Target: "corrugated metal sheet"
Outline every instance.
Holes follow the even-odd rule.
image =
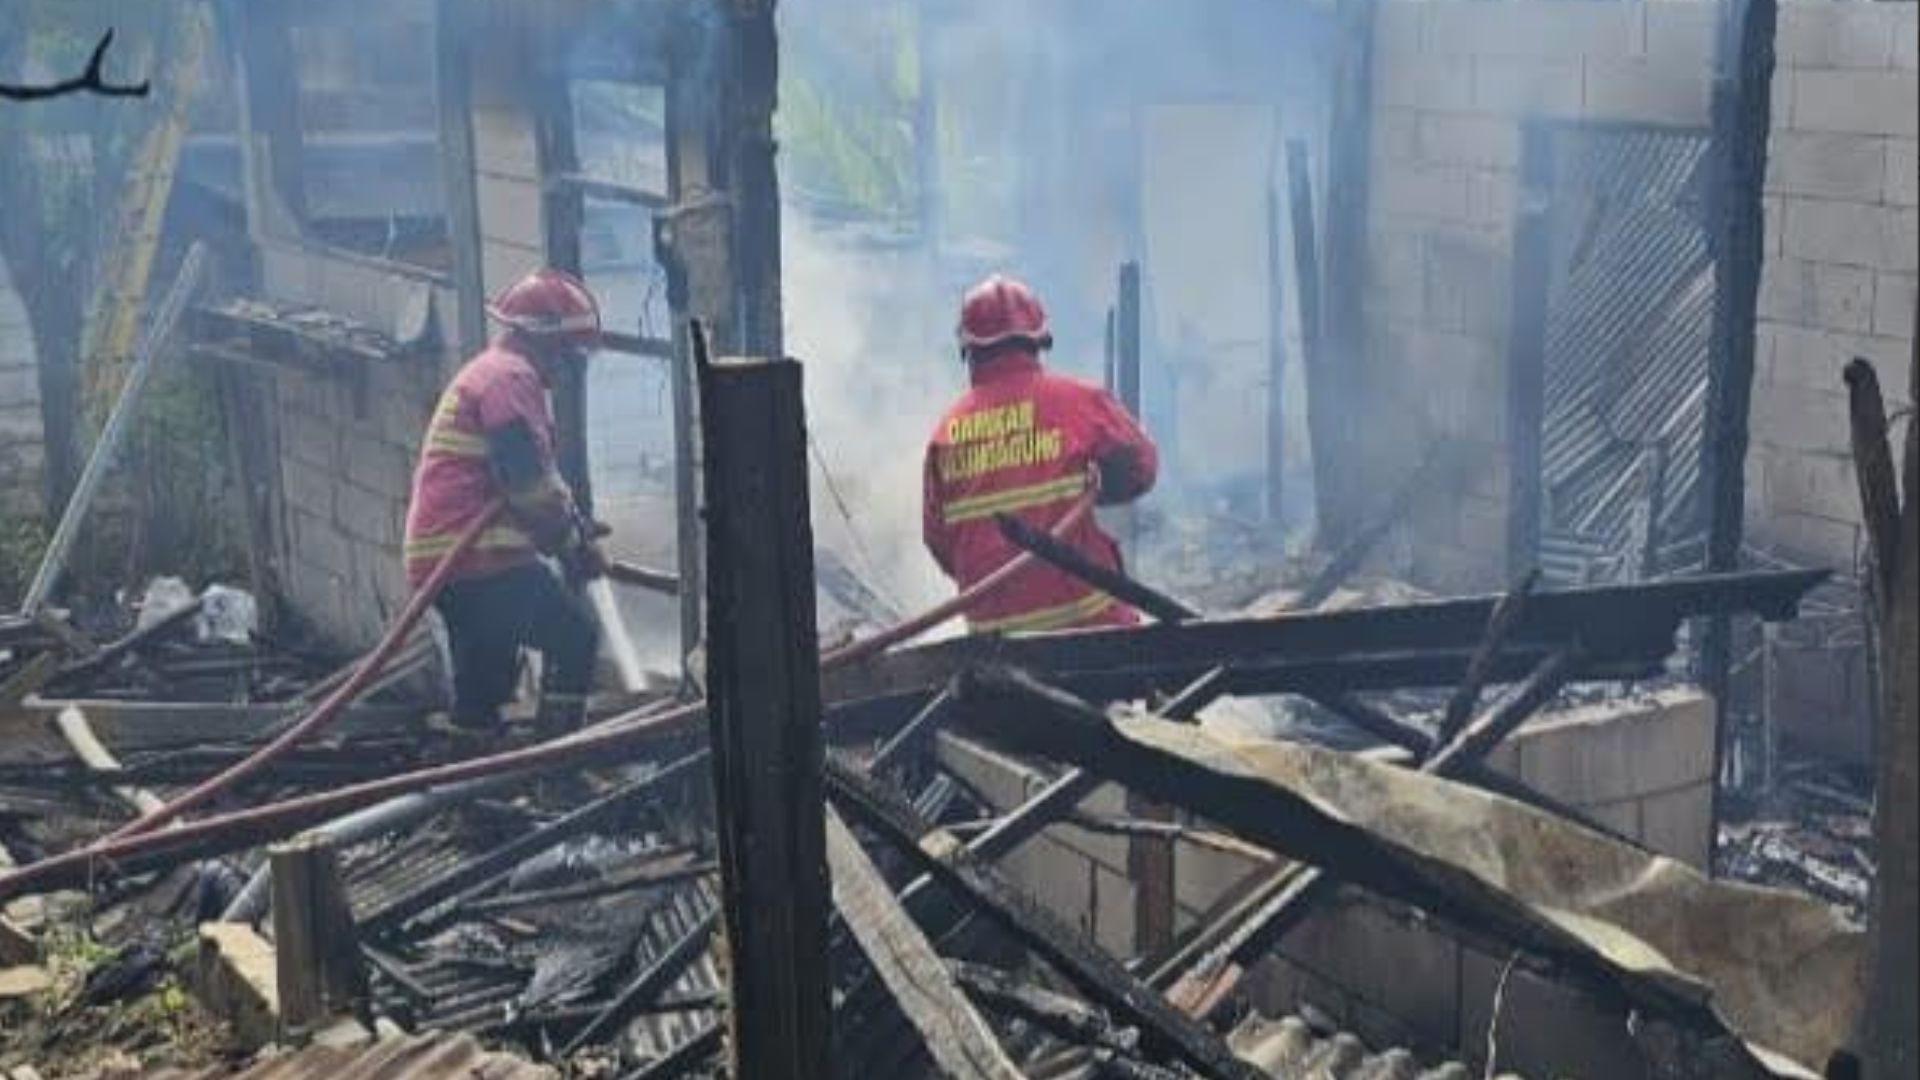
[[[1234,1052],[1277,1080],[1297,1080],[1308,1076],[1314,1080],[1466,1080],[1474,1074],[1457,1061],[1425,1066],[1409,1051],[1400,1048],[1377,1052],[1368,1049],[1357,1036],[1346,1032],[1319,1034],[1302,1017],[1290,1016],[1275,1020],[1255,1015],[1242,1022],[1228,1038]]]
[[[317,1045],[242,1067],[219,1066],[196,1072],[169,1069],[143,1074],[141,1080],[557,1080],[558,1071],[508,1054],[486,1051],[469,1035],[393,1037],[353,1049]]]
[[[1702,519],[1700,464],[1705,425],[1710,333],[1715,291],[1710,250],[1699,214],[1708,171],[1708,144],[1704,136],[1682,132],[1631,129],[1561,134],[1552,199],[1558,209],[1544,379],[1542,478],[1545,512],[1543,567],[1554,579],[1569,580],[1623,576],[1631,562],[1620,557],[1629,544],[1633,506],[1642,489],[1640,460],[1647,444],[1661,443],[1668,453],[1658,534],[1662,551],[1685,552]]]

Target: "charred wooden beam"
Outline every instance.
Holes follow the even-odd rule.
[[[966,843],[967,853],[977,858],[991,862],[1003,857],[1077,807],[1102,782],[1098,775],[1088,769],[1070,768]],[[1218,694],[1219,679],[1203,676],[1201,681],[1185,689],[1160,714],[1163,719],[1188,721]],[[922,895],[932,886],[932,875],[923,875],[902,891],[902,901],[922,922],[934,922],[943,918],[929,903],[926,907]],[[948,912],[944,917],[950,920],[954,913]]]
[[[748,1080],[824,1076],[829,1068],[831,1016],[827,953],[830,889],[826,865],[820,684],[801,367],[797,362],[736,360],[712,362],[699,372],[708,509],[709,720],[731,1002],[733,1075]]]
[[[1380,893],[1474,925],[1479,913],[1413,869],[1369,834],[1330,819],[1303,799],[1226,777],[1128,738],[1107,716],[1079,699],[1018,672],[996,668],[976,673],[963,682],[959,700],[970,726],[1011,749],[1095,765],[1116,782],[1186,808],[1246,838]],[[1487,735],[1519,723],[1514,717],[1529,701],[1537,704],[1538,690],[1520,689],[1507,697],[1453,745],[1465,749],[1435,755],[1436,769],[1483,750]],[[1565,662],[1555,662],[1536,686],[1564,673]]]
[[[1118,275],[1115,315],[1114,395],[1129,415],[1138,419],[1142,414],[1143,295],[1140,263],[1131,260],[1121,264]],[[1118,539],[1122,551],[1131,557],[1137,544],[1135,512],[1130,509],[1121,509],[1119,513]]]
[[[1593,817],[1589,812],[1544,792],[1521,779],[1499,771],[1483,762],[1462,762],[1457,779],[1574,821],[1637,849],[1646,850],[1642,842]],[[1407,751],[1415,764],[1433,754],[1434,742],[1423,733],[1352,695],[1313,698],[1315,703],[1385,744]]]
[[[1216,1034],[1183,1016],[1076,929],[1044,909],[971,854],[950,833],[927,825],[892,795],[858,772],[829,764],[829,782],[836,804],[897,848],[946,887],[963,893],[976,910],[1069,977],[1085,994],[1130,1023],[1137,1024],[1152,1043],[1208,1077],[1256,1080],[1261,1074],[1235,1056]]]
[[[1323,332],[1326,346],[1307,375],[1320,542],[1335,546],[1347,544],[1360,528],[1364,512],[1354,497],[1368,489],[1362,465],[1367,455],[1356,453],[1351,412],[1359,405],[1366,382],[1367,328],[1363,300],[1369,294],[1366,266],[1370,178],[1373,68],[1377,0],[1359,0],[1336,7],[1326,182]]]
[[[1912,972],[1920,965],[1920,829],[1916,827],[1920,761],[1920,678],[1912,659],[1920,644],[1920,434],[1910,420],[1904,448],[1905,500],[1897,490],[1877,374],[1867,362],[1855,359],[1847,369],[1853,441],[1863,513],[1873,549],[1879,658],[1883,678],[1876,734],[1874,845],[1878,871],[1869,926],[1870,939],[1867,1000],[1859,1026],[1865,1077],[1882,1080],[1912,1074],[1920,1057],[1920,1037],[1913,1020],[1920,1007]],[[1909,398],[1920,397],[1920,342],[1916,342],[1909,372]]]
[[[1230,980],[1237,983],[1238,974],[1271,949],[1308,915],[1319,900],[1330,894],[1337,881],[1315,868],[1289,876],[1289,881],[1263,907],[1238,925],[1214,953],[1203,958],[1182,978],[1195,979],[1229,966],[1237,970]],[[1535,712],[1563,686],[1572,653],[1555,653],[1525,682],[1444,747],[1421,762],[1420,771],[1435,775],[1453,775],[1465,766],[1482,761],[1487,753]],[[1216,1002],[1224,995],[1218,992],[1209,996]]]
[[[1138,1030],[1113,1025],[1104,1014],[1075,999],[1018,981],[993,968],[956,961],[949,964],[967,993],[993,1010],[1024,1021],[1086,1053],[1095,1075],[1130,1080],[1179,1080],[1185,1072],[1141,1061],[1137,1056]]]
[[[905,696],[923,697],[969,667],[994,663],[1049,673],[1050,680],[1090,697],[1112,700],[1143,697],[1157,687],[1191,681],[1221,666],[1229,668],[1223,692],[1327,694],[1418,685],[1457,685],[1473,659],[1472,647],[1483,635],[1499,598],[1481,597],[1332,612],[1066,632],[1025,637],[959,639],[901,651],[830,673],[824,684],[828,700],[879,706]],[[1681,621],[1714,613],[1751,613],[1772,621],[1792,617],[1803,594],[1828,576],[1823,570],[1712,575],[1537,593],[1528,600],[1487,676],[1489,683],[1520,679],[1555,649],[1578,638],[1585,652],[1574,678],[1642,678],[1663,671]]]
[[[330,840],[310,835],[274,847],[270,853],[273,869],[275,960],[281,1021],[291,1030],[302,1031],[349,1010],[366,992],[365,972],[336,853]]]
[[[683,933],[564,1046],[559,1055],[564,1059],[584,1047],[594,1045],[616,1034],[619,1027],[642,1012],[705,952],[720,921],[720,908],[716,907]]]
[[[1054,1037],[1077,1044],[1096,1046],[1131,1054],[1137,1052],[1140,1037],[1137,1029],[1114,1024],[1106,1014],[1077,998],[1032,985],[992,967],[960,960],[951,960],[946,964],[966,993],[991,1008],[1032,1023]]]
[[[1883,397],[1875,370],[1870,362],[1856,358],[1847,365],[1844,375],[1849,395],[1850,436],[1864,528],[1872,563],[1873,584],[1876,598],[1883,604],[1894,595],[1891,588],[1897,567],[1900,526],[1900,503]]]
[[[1539,578],[1538,570],[1530,570],[1495,606],[1479,648],[1474,655],[1461,682],[1449,699],[1436,736],[1437,743],[1444,745],[1453,739],[1470,718],[1478,702],[1495,658],[1504,645]]]
[[[930,1057],[945,1077],[1019,1080],[1023,1075],[998,1042],[992,1030],[961,993],[931,945],[908,916],[840,816],[829,809],[826,821],[827,853],[832,870],[835,901],[844,922],[922,1040]]]
[[[1076,550],[1009,514],[999,514],[994,518],[1002,534],[1009,542],[1093,587],[1146,613],[1162,623],[1182,622],[1200,617],[1197,611],[1135,581],[1120,572],[1097,565]]]

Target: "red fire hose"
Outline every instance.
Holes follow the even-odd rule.
[[[130,833],[132,825],[86,847],[41,860],[0,877],[0,900],[20,895],[47,879],[124,859],[158,852],[227,834],[273,836],[404,793],[506,773],[544,769],[604,760],[606,751],[686,732],[705,712],[705,702],[695,702],[656,715],[622,714],[575,734],[533,746],[406,773],[194,821],[160,832]],[[876,635],[822,655],[821,670],[833,670],[853,664],[966,611],[1033,562],[1034,557],[1023,550],[1001,568],[941,605]],[[156,824],[214,795],[236,779],[262,767],[320,725],[310,716],[249,758],[144,819]],[[1061,540],[1093,509],[1097,488],[1082,496],[1050,531]],[[416,621],[450,561],[451,554],[417,593],[408,610]],[[377,649],[363,666],[369,679],[377,670]],[[352,680],[329,698],[322,711],[352,688]],[[478,534],[478,527],[460,539],[469,546]],[[397,643],[406,633],[399,629],[388,636]]]
[[[358,664],[351,675],[306,716],[251,755],[150,812],[107,835],[108,842],[149,833],[248,778],[333,721],[385,667],[444,586],[455,564],[478,540],[481,534],[500,516],[505,504],[497,499],[487,505],[477,519],[456,537],[455,543],[410,598],[407,605],[376,646]]]

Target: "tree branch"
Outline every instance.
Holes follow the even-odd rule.
[[[36,101],[79,93],[89,93],[106,97],[146,97],[150,90],[150,80],[143,80],[136,84],[113,84],[105,81],[102,69],[107,51],[114,37],[114,30],[108,29],[103,35],[92,54],[84,72],[80,76],[55,83],[37,86],[0,83],[0,99],[14,101]]]

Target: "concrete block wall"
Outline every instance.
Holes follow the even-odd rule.
[[[1920,113],[1916,5],[1901,3],[1850,4],[1796,0],[1781,5],[1765,193],[1767,225],[1747,468],[1747,532],[1751,539],[1797,559],[1851,571],[1862,555],[1859,506],[1851,460],[1843,366],[1855,356],[1872,360],[1893,403],[1904,404],[1914,329],[1916,260],[1920,260],[1920,208],[1916,208],[1916,116]]]
[[[483,290],[489,297],[546,261],[536,117],[529,111],[518,75],[525,66],[514,58],[498,57],[491,63],[476,57],[472,115]],[[493,77],[480,77],[489,70],[500,74]]]
[[[440,374],[430,357],[370,368],[363,409],[350,386],[334,379],[284,371],[275,380],[275,424],[279,432],[281,497],[277,554],[284,597],[322,634],[344,647],[362,647],[374,641],[408,598],[400,547],[412,473],[421,435],[438,391]]]
[[[4,263],[0,263],[0,519],[38,518],[44,510],[44,445],[36,358],[25,310],[8,277]]]
[[[261,288],[269,299],[295,305],[310,305],[395,336],[421,303],[429,306],[428,340],[445,344],[439,349],[422,346],[386,360],[347,360],[339,370],[319,375],[289,368],[276,371],[269,400],[279,482],[274,495],[274,550],[282,598],[308,623],[342,649],[370,646],[408,598],[400,547],[414,464],[427,419],[453,365],[457,304],[452,287],[430,275],[365,258],[318,251],[291,244],[269,243],[260,246]]]
[[[1430,439],[1446,435],[1479,446],[1487,463],[1463,498],[1430,501],[1410,522],[1411,578],[1443,592],[1495,588],[1505,579],[1505,383],[1515,205],[1523,123],[1529,118],[1705,126],[1708,116],[1716,5],[1688,0],[1573,5],[1527,0],[1490,4],[1461,0],[1390,0],[1379,9],[1374,70],[1367,300],[1371,409],[1384,458],[1371,467],[1384,478],[1403,474]]]
[[[1476,1058],[1482,1052],[1493,989],[1506,959],[1406,910],[1369,897],[1348,894],[1304,922],[1261,967],[1254,987],[1258,1005],[1283,1012],[1311,1003],[1378,1047],[1402,1045]],[[1696,691],[1675,689],[1544,714],[1515,734],[1491,760],[1496,767],[1529,782],[1664,854],[1703,868],[1708,855],[1714,709],[1710,699]],[[1126,840],[1055,825],[1003,860],[1000,867],[1045,905],[1123,958],[1133,955],[1133,885],[1128,876]],[[1519,971],[1508,985],[1502,1032],[1503,1066],[1528,1075],[1567,1075],[1570,1061],[1593,1067],[1590,1076],[1635,1076],[1643,1069],[1620,1019],[1573,991]],[[938,749],[943,763],[998,810],[1017,805],[1045,785],[1043,777],[1020,762],[958,737],[942,736]],[[1248,858],[1184,842],[1176,846],[1176,896],[1179,928],[1187,929],[1259,866]],[[1081,809],[1098,817],[1121,814],[1125,795],[1111,784],[1092,795]]]

